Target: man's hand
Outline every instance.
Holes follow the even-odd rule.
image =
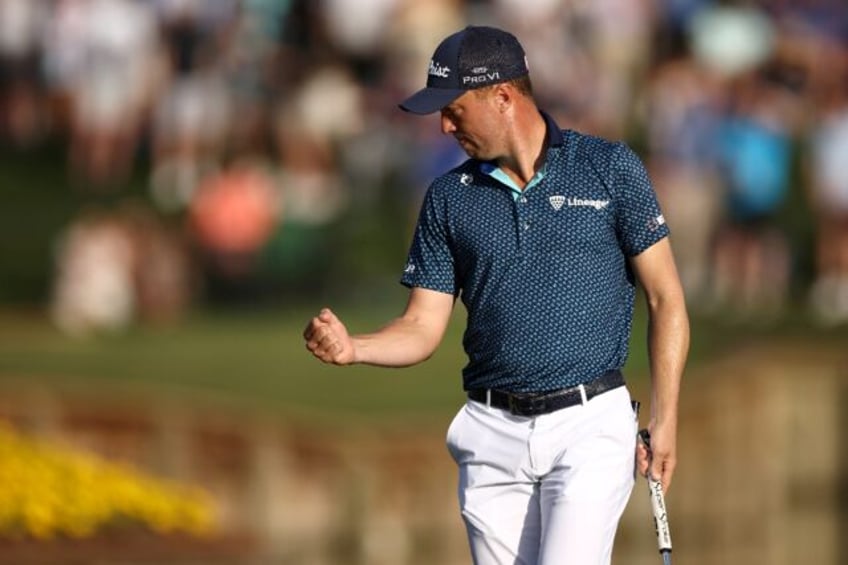
[[[650,472],[650,477],[661,482],[664,494],[669,489],[676,465],[676,433],[675,426],[669,426],[655,425],[652,421],[647,428],[650,434],[650,452],[642,441],[637,442],[637,468],[639,473],[647,477]]]
[[[323,308],[318,315],[312,319],[305,329],[303,334],[306,341],[306,347],[315,357],[324,362],[339,365],[347,365],[355,362],[355,351],[353,342],[345,326],[329,308]]]

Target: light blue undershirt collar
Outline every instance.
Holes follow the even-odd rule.
[[[510,188],[513,199],[516,200],[520,197],[522,193],[525,193],[541,182],[545,175],[546,169],[546,164],[538,171],[534,175],[526,186],[523,191],[502,169],[488,162],[483,162],[480,166],[481,172],[488,175],[506,186]]]

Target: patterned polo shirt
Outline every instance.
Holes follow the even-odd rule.
[[[543,392],[588,382],[608,370],[622,368],[627,358],[635,294],[635,280],[626,258],[637,255],[669,234],[643,163],[629,147],[558,127],[549,116],[543,113],[547,125],[548,147],[544,166],[522,193],[493,163],[470,160],[432,181],[424,200],[401,283],[407,286],[429,289],[458,296],[467,309],[467,325],[462,342],[469,361],[463,370],[463,388],[493,388],[517,392]]]

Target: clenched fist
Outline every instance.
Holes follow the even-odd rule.
[[[346,365],[355,362],[355,352],[353,342],[345,326],[330,309],[324,307],[316,317],[312,318],[310,322],[306,327],[303,334],[306,341],[306,347],[315,357],[324,362],[339,365]]]

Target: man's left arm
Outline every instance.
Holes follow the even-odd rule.
[[[660,480],[664,491],[668,491],[676,465],[677,457],[676,442],[680,383],[689,348],[689,324],[684,295],[675,264],[670,243],[667,236],[630,260],[633,270],[644,291],[648,307],[648,346],[652,387],[650,420],[648,426],[651,437],[651,450],[650,473],[653,478]],[[637,452],[637,464],[640,473],[645,474],[649,471],[649,460],[647,451],[640,443]]]

